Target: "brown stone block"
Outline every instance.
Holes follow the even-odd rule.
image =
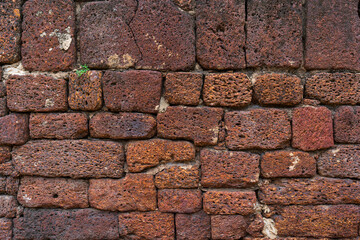
[[[194,10],[195,6],[195,0],[173,0],[175,4],[181,8],[186,11]]]
[[[0,217],[13,218],[16,216],[16,209],[18,205],[15,197],[13,196],[4,195],[0,195]]]
[[[0,146],[0,163],[3,163],[9,161],[11,159],[11,155],[10,150],[11,152],[11,148],[7,146]]]
[[[166,168],[155,175],[155,184],[157,188],[162,189],[166,188],[170,189],[177,188],[197,188],[199,183],[199,167],[197,166],[188,166],[184,167],[180,166],[171,166],[173,167]]]
[[[2,97],[4,98],[0,98],[0,117],[2,117],[8,114],[7,104],[6,97]]]
[[[201,210],[202,206],[202,194],[200,190],[196,189],[163,189],[158,191],[158,203],[159,211],[163,212],[184,213],[193,213]]]
[[[334,124],[335,140],[336,142],[345,143],[360,143],[360,106],[354,107],[346,106],[342,106],[337,109],[334,118]]]
[[[210,239],[211,232],[210,217],[209,215],[202,211],[191,214],[176,214],[175,220],[176,224],[176,238],[179,240],[205,240]]]
[[[244,217],[240,215],[213,215],[215,216],[211,216],[211,233],[212,239],[217,240],[225,240],[240,239],[246,235],[247,233],[246,234],[247,223]]]
[[[0,176],[0,193],[2,194],[13,195],[17,195],[19,184],[19,179],[17,178]]]
[[[0,144],[11,145],[21,145],[27,142],[29,135],[28,125],[29,121],[28,120],[28,116],[24,114],[12,114],[1,117],[0,118]]]
[[[0,239],[5,240],[11,240],[12,238],[12,226],[13,228],[12,220],[10,219],[4,218],[0,218]]]

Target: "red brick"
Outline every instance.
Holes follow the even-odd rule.
[[[44,75],[32,76],[22,76],[12,75],[7,81],[7,101],[8,107],[11,111],[20,112],[39,112],[62,111],[67,110],[67,84],[65,80],[61,79],[56,79]]]
[[[247,224],[244,217],[240,215],[230,215],[226,216],[222,215],[214,215],[216,216],[211,216],[211,231],[212,239],[216,240],[220,240],[224,239],[227,240],[236,239],[240,239],[246,235],[246,230]]]
[[[10,151],[11,151],[10,147],[6,146],[0,146],[0,163],[3,163],[9,161],[11,157]]]
[[[358,0],[331,0],[327,1],[317,0],[308,2],[307,7],[306,36],[305,59],[305,68],[310,69],[345,69],[360,70],[360,42],[357,37],[360,35],[360,24],[358,12]]]
[[[83,180],[77,180],[61,178],[53,178],[31,177],[22,177],[21,182],[18,193],[17,198],[20,204],[25,207],[58,208],[88,208],[88,185],[87,181]]]
[[[224,190],[222,191],[209,191],[204,193],[203,204],[204,211],[208,214],[222,214],[220,215],[235,214],[248,215],[254,213],[254,206],[256,202],[256,197],[255,192],[248,191],[244,192],[238,191],[228,191]]]
[[[2,117],[8,114],[7,104],[6,97],[2,97],[4,98],[0,98],[0,117]]]
[[[127,139],[143,139],[150,138],[155,135],[156,127],[156,121],[154,117],[150,115],[146,114],[136,113],[119,113],[117,114],[104,112],[97,114],[90,119],[90,135],[95,138]]]
[[[248,111],[227,112],[225,115],[225,126],[227,130],[226,143],[227,147],[232,150],[247,149],[276,149],[283,148],[289,145],[291,134],[291,128],[289,119],[287,114],[285,111],[276,109],[256,109]]]
[[[107,141],[75,140],[58,140],[56,141],[41,140],[37,141],[31,141],[24,145],[13,149],[12,155],[13,161],[17,171],[22,175],[50,177],[95,178],[108,177],[113,178],[117,178],[121,177],[123,173],[124,155],[123,147],[120,143]]]
[[[40,0],[30,0],[25,2],[23,8],[22,41],[22,63],[25,69],[31,71],[63,71],[71,69],[74,64],[76,59],[75,38],[75,3],[71,0],[50,1]]]
[[[298,108],[293,111],[292,126],[293,137],[292,138],[292,147],[300,149],[306,151],[310,151],[329,148],[334,145],[333,134],[333,130],[332,115],[330,110],[325,107],[304,107],[302,108]]]
[[[158,203],[159,211],[163,212],[184,213],[193,213],[201,210],[202,206],[202,195],[200,190],[194,189],[163,189],[158,191]]]
[[[18,191],[19,183],[19,179],[17,178],[9,177],[5,177],[1,176],[0,179],[0,193],[3,194],[12,195],[16,195]]]
[[[28,116],[23,114],[12,114],[1,117],[0,118],[0,144],[11,145],[20,145],[26,143],[29,137],[28,122]]]
[[[13,218],[14,218],[16,214],[17,202],[15,197],[13,196],[4,195],[0,195],[0,217]]]
[[[220,188],[218,187],[231,188],[244,188],[254,186],[257,184],[260,175],[259,164],[260,157],[258,155],[244,152],[226,151],[211,150],[205,149],[200,152],[201,170],[201,185],[205,187]]]
[[[119,211],[148,211],[156,209],[156,191],[153,179],[153,176],[144,174],[128,174],[124,179],[91,179],[89,189],[89,200],[91,207],[102,210]]]
[[[184,162],[191,161],[195,159],[195,148],[191,143],[183,141],[174,141],[158,139],[151,139],[153,140],[130,142],[127,146],[127,157],[126,157],[128,168],[130,172],[140,172],[148,168],[154,167],[161,163],[178,162]]]
[[[175,4],[181,8],[186,11],[194,10],[195,6],[195,0],[173,0]]]
[[[92,209],[67,210],[49,209],[29,209],[25,208],[23,216],[14,219],[14,239],[51,239],[51,238],[72,240],[81,239],[103,239],[114,240],[119,239],[119,235],[117,215],[113,213],[105,212]]]
[[[158,136],[161,137],[173,139],[185,139],[194,141],[195,145],[199,146],[214,145],[218,143],[219,123],[222,120],[223,110],[219,108],[213,108],[203,107],[199,108],[187,107],[182,107],[168,107],[165,113],[159,113],[157,118]]]
[[[153,212],[143,212],[145,213],[137,212],[133,212],[129,213],[123,213],[119,214],[119,227],[120,237],[123,237],[125,239],[174,239],[175,235],[174,230],[174,215],[169,213]]]
[[[88,129],[87,116],[82,113],[57,113],[43,114],[40,113],[36,114],[30,114],[30,121],[29,125],[30,133],[31,138],[35,138],[66,139],[73,139],[86,137],[88,133]]]
[[[165,89],[164,96],[168,103],[178,105],[198,105],[199,103],[201,91],[203,83],[203,79],[202,74],[196,73],[192,73],[178,72],[176,73],[170,73],[166,74]]]
[[[261,173],[263,177],[267,178],[290,177],[310,177],[316,175],[316,161],[314,157],[307,153],[298,151],[277,151],[273,152],[267,152],[262,156],[261,163]]]
[[[334,119],[334,124],[335,140],[336,142],[345,143],[360,143],[360,108],[359,106],[355,107],[345,106],[344,106],[337,108]]]
[[[12,223],[11,219],[4,218],[0,218],[0,239],[5,240],[11,240],[12,238]]]
[[[211,229],[210,216],[203,212],[204,211],[200,211],[192,214],[176,214],[175,220],[176,224],[176,240],[205,240],[210,239],[211,235]]]
[[[200,0],[196,2],[196,32],[197,38],[196,40],[197,60],[203,68],[210,69],[224,70],[225,69],[236,69],[245,68],[245,54],[244,50],[245,46],[245,32],[244,28],[245,22],[245,0],[235,1],[236,0],[225,1],[219,1],[213,0],[209,1],[205,0]]]
[[[139,112],[156,113],[159,106],[161,93],[162,77],[160,72],[150,71],[143,71],[132,70],[123,72],[110,71],[106,71],[102,79],[103,85],[104,98],[105,106],[112,111],[130,111]]]
[[[169,189],[176,188],[197,188],[199,184],[199,167],[197,166],[171,166],[173,167],[166,168],[155,175],[155,184],[158,189],[171,188]]]

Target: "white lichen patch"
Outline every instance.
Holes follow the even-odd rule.
[[[271,239],[275,239],[277,236],[277,229],[275,227],[275,223],[272,219],[266,218],[263,217],[264,225],[264,227],[262,233],[267,237]]]
[[[335,155],[341,150],[339,149],[334,149],[330,152],[332,152],[333,156],[337,156]]]
[[[160,102],[160,104],[155,107],[155,110],[160,112],[161,113],[167,112],[166,111],[167,107],[171,106],[169,104],[164,97],[161,97]]]
[[[27,203],[31,201],[32,199],[30,197],[29,198],[27,194],[24,194],[22,198],[23,198],[23,200]]]
[[[42,32],[40,35],[40,37],[45,37],[47,35],[46,32]]]
[[[55,104],[53,99],[46,99],[45,103],[45,107],[51,107],[55,105],[53,104]]]
[[[294,156],[293,152],[292,154],[291,152],[290,155],[292,161],[292,165],[290,166],[289,167],[289,171],[293,171],[298,163],[300,162],[300,160],[298,156]]]
[[[71,27],[67,27],[65,30],[65,33],[61,33],[59,29],[55,29],[54,31],[49,34],[50,37],[55,36],[58,38],[59,46],[59,48],[65,51],[67,51],[70,47],[72,42],[72,38],[70,33],[71,31]]]
[[[107,62],[110,68],[126,68],[133,67],[135,63],[135,59],[130,55],[126,53],[120,57],[116,54],[114,54],[108,57]]]

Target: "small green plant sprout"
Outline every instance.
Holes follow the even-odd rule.
[[[80,69],[76,70],[76,73],[79,77],[84,74],[90,70],[88,66],[86,64],[84,65],[80,65]]]

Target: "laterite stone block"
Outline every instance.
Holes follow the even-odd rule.
[[[11,240],[12,238],[12,226],[13,228],[12,220],[10,219],[4,218],[0,218],[0,239],[7,240]]]
[[[211,233],[211,229],[210,216],[203,211],[199,211],[199,212],[191,214],[176,214],[175,220],[176,224],[176,235],[177,239],[182,240],[205,240],[210,239]]]
[[[158,203],[159,211],[163,212],[184,213],[191,213],[198,212],[202,207],[202,194],[200,190],[196,189],[162,189],[158,191]]]
[[[197,188],[199,184],[199,167],[197,166],[171,166],[173,167],[166,168],[155,175],[155,184],[158,189],[165,189],[165,188],[169,189],[186,188],[184,189],[191,188]]]
[[[360,143],[360,106],[354,107],[347,106],[343,106],[336,109],[334,120],[334,137],[336,142],[345,143]]]
[[[24,114],[12,114],[1,117],[0,118],[0,145],[21,145],[27,142],[27,141],[29,137],[28,122],[29,124],[28,116]]]
[[[6,97],[2,97],[4,98],[0,98],[0,117],[2,117],[8,114],[7,104]]]
[[[10,218],[14,218],[16,215],[16,210],[18,205],[15,197],[14,196],[4,195],[0,195],[0,219],[1,217]]]
[[[231,240],[240,239],[246,235],[246,229],[247,225],[246,221],[244,217],[240,215],[213,215],[215,216],[211,216],[211,225],[212,239],[218,240],[225,239]]]

